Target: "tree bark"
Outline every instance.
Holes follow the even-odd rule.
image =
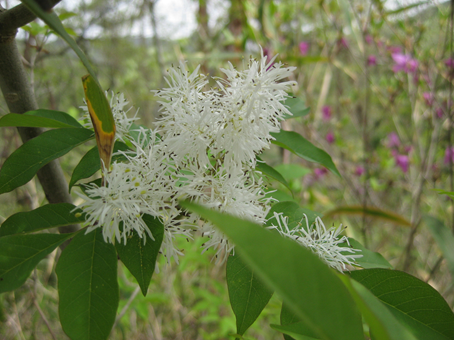
[[[15,113],[26,113],[24,112],[39,109],[31,86],[28,77],[21,61],[21,57],[15,39],[17,28],[26,24],[36,18],[24,5],[19,5],[9,10],[5,10],[0,7],[0,87],[7,105],[10,112]],[[67,183],[60,165],[56,159],[39,170],[37,174],[39,180],[49,203],[72,203],[72,199],[69,193]],[[42,129],[36,128],[18,128],[21,138],[24,143],[42,133]],[[58,228],[61,233],[75,232],[78,228],[74,225]],[[60,1],[52,0],[53,5]]]

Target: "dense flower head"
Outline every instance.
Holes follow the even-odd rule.
[[[110,172],[105,171],[103,175],[104,185],[99,186],[94,183],[88,185],[84,194],[78,194],[85,200],[78,208],[87,214],[86,224],[88,224],[87,233],[97,228],[101,227],[105,241],[112,243],[116,240],[118,242],[123,242],[126,244],[128,236],[134,231],[142,238],[146,232],[152,239],[153,236],[142,219],[144,213],[154,214],[153,209],[147,204],[146,197],[146,193],[142,186],[144,180],[139,171],[128,164],[122,163],[114,163]]]
[[[260,60],[250,58],[246,70],[238,70],[230,63],[221,71],[225,74],[225,78],[215,78],[216,88],[206,90],[208,83],[207,77],[199,73],[199,66],[191,74],[183,63],[168,70],[167,88],[154,92],[161,105],[161,115],[153,129],[132,125],[136,118],[127,118],[127,102],[122,94],[112,95],[111,104],[119,138],[131,148],[126,151],[119,151],[114,155],[117,160],[107,169],[103,169],[103,181],[100,186],[94,182],[86,186],[84,193],[79,195],[85,200],[79,207],[86,215],[87,233],[100,227],[106,242],[125,242],[135,232],[146,241],[146,236],[154,238],[142,217],[147,214],[157,219],[164,225],[164,235],[160,252],[170,261],[171,257],[176,261],[184,253],[174,245],[175,238],[180,236],[190,240],[196,233],[208,238],[203,245],[203,251],[213,248],[219,261],[223,262],[235,247],[224,234],[207,221],[179,206],[178,200],[185,199],[234,216],[264,225],[273,200],[266,192],[261,173],[256,170],[257,155],[269,147],[272,139],[271,133],[280,131],[280,121],[287,115],[292,115],[283,103],[288,96],[287,92],[294,83],[288,80],[295,68],[285,66],[262,53]],[[289,230],[284,218],[276,216],[281,233],[297,240],[296,232],[307,237],[304,245],[310,248],[329,264],[342,271],[354,255],[341,256],[341,251],[349,251],[337,245],[347,240],[339,236],[341,229],[327,230],[318,218],[314,226]],[[331,107],[323,107],[324,119],[330,119]],[[318,169],[314,172],[323,177],[327,169]],[[334,142],[334,135],[330,132],[327,138],[328,142]],[[336,247],[334,252],[323,247],[328,244]]]
[[[288,218],[281,213],[275,213],[271,220],[273,224],[268,228],[278,231],[280,235],[291,239],[303,246],[309,249],[318,256],[322,260],[331,267],[336,269],[341,272],[347,269],[346,265],[356,265],[355,260],[363,256],[355,253],[360,251],[349,246],[348,238],[340,235],[344,229],[341,224],[338,228],[326,228],[320,217],[316,217],[315,222],[309,225],[307,216],[305,214],[303,219],[294,228],[290,228],[288,224]],[[302,223],[305,219],[305,225]]]
[[[240,218],[246,219],[259,224],[264,224],[266,216],[270,208],[271,198],[265,196],[266,194],[263,188],[263,182],[260,176],[252,171],[236,175],[228,173],[222,168],[216,171],[206,172],[193,167],[189,169],[191,173],[184,175],[184,183],[181,187],[180,192],[181,197],[186,198],[210,208],[233,215]],[[211,247],[217,250],[216,255],[219,260],[223,261],[233,248],[233,244],[229,243],[227,237],[209,222],[204,222],[200,228],[202,236],[210,238],[203,246],[205,250]]]
[[[170,152],[175,153],[175,161],[179,163],[188,158],[197,159],[199,166],[209,166],[209,156],[218,157],[222,154],[227,168],[233,172],[241,170],[244,164],[255,165],[257,154],[269,147],[272,138],[270,133],[280,131],[279,121],[290,111],[281,103],[287,96],[287,91],[294,82],[282,80],[292,74],[294,67],[284,67],[273,58],[269,60],[263,53],[260,60],[250,59],[248,70],[239,71],[231,64],[225,69],[220,69],[226,74],[226,79],[216,78],[217,88],[203,92],[206,81],[205,77],[198,74],[198,68],[190,75],[182,63],[178,69],[170,69],[171,79],[166,81],[170,87],[154,93],[161,99],[162,109],[162,117],[158,119],[157,128]]]

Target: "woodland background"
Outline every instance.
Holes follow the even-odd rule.
[[[433,285],[453,307],[454,301],[453,281],[438,244],[424,222],[424,215],[433,215],[452,229],[454,225],[454,212],[451,198],[434,189],[453,191],[452,90],[454,63],[452,56],[452,24],[449,2],[434,1],[326,0],[188,0],[163,4],[166,0],[82,0],[70,4],[64,1],[55,7],[65,26],[95,66],[101,83],[113,92],[123,92],[141,119],[140,123],[150,126],[159,113],[156,100],[149,91],[165,87],[166,68],[186,59],[189,70],[201,64],[203,73],[221,77],[220,68],[230,61],[239,67],[251,55],[259,55],[259,44],[269,56],[279,54],[278,60],[298,68],[293,78],[299,83],[293,95],[302,99],[310,109],[308,116],[285,121],[284,129],[297,131],[330,154],[342,175],[340,179],[326,170],[300,160],[275,147],[263,156],[289,180],[293,194],[273,182],[269,186],[280,200],[295,200],[302,206],[325,214],[325,224],[348,225],[347,234],[360,241],[371,250],[380,252],[395,268],[406,271]],[[141,295],[128,271],[124,268],[120,271],[121,299],[118,319],[111,335],[111,339],[227,339],[235,330],[235,318],[229,306],[224,267],[210,262],[210,254],[200,255],[200,242],[180,245],[186,250],[178,269],[160,264],[160,273],[155,274],[147,298]],[[86,72],[74,53],[39,20],[20,29],[17,41],[40,107],[67,112],[76,117],[80,117],[83,94],[81,78]],[[58,251],[41,263],[24,286],[14,292],[0,295],[0,339],[66,339],[58,320],[56,278],[52,271]],[[38,182],[34,180],[27,185],[0,197],[0,215],[3,220],[11,214],[36,208],[45,200]],[[268,323],[278,323],[280,303],[275,296],[245,338],[280,339],[281,335],[269,328]],[[2,128],[0,134],[0,163],[22,143],[14,128]],[[72,154],[61,159],[62,168],[69,174],[80,159]],[[10,112],[0,97],[0,115]],[[17,2],[1,1],[3,8],[11,8]],[[80,157],[93,145],[80,146]],[[388,211],[387,215],[374,213],[373,207]],[[368,215],[359,214],[359,208],[368,207]]]

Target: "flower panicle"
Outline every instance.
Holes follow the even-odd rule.
[[[280,235],[291,239],[303,246],[309,249],[323,261],[331,267],[336,269],[341,272],[347,269],[347,265],[357,266],[356,259],[363,256],[359,254],[354,254],[362,250],[352,248],[349,243],[348,238],[340,235],[344,229],[341,224],[338,228],[326,228],[320,217],[316,217],[314,222],[309,226],[308,218],[306,214],[294,228],[290,228],[288,224],[288,218],[281,213],[274,212],[274,216],[269,219],[274,220],[277,225],[272,224],[268,229],[273,229],[278,231]],[[302,224],[305,219],[305,226]],[[349,246],[344,246],[345,243]]]

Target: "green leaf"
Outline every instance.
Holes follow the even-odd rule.
[[[275,167],[275,170],[279,172],[287,181],[300,178],[312,172],[311,171],[311,170],[302,166],[298,164],[280,164]]]
[[[339,173],[330,156],[324,151],[316,147],[302,136],[296,132],[290,131],[286,131],[282,130],[278,133],[271,133],[271,136],[275,138],[273,143],[290,151],[300,157],[309,161],[318,163],[324,166],[335,174],[340,177],[340,173]]]
[[[304,339],[303,340],[315,339],[316,335],[303,323],[299,319],[288,307],[284,302],[281,309],[280,318],[281,325],[276,325],[270,324],[271,328],[284,333],[284,340]]]
[[[280,173],[270,166],[263,162],[257,162],[256,169],[255,167],[256,170],[261,172],[267,176],[273,179],[274,179],[282,184],[291,192],[291,190],[287,182]]]
[[[32,271],[40,261],[66,240],[74,235],[72,234],[32,234],[28,235],[9,235],[0,238],[0,293],[13,290],[19,288],[26,280]]]
[[[57,15],[53,12],[45,12],[35,0],[21,0],[34,14],[45,22],[45,23],[62,37],[74,51],[80,59],[88,71],[97,81],[95,73],[88,60],[86,56],[78,46],[76,42],[72,39],[66,31]]]
[[[326,213],[325,212],[325,216],[332,216],[340,214],[358,215],[362,215],[364,214],[370,217],[405,226],[411,226],[411,222],[406,219],[402,216],[393,212],[383,210],[375,207],[371,207],[367,206],[365,208],[359,204],[354,206],[340,206]]]
[[[304,101],[299,98],[293,97],[288,97],[282,104],[287,105],[289,110],[292,114],[293,115],[285,115],[283,119],[285,120],[287,119],[301,117],[305,116],[310,113],[310,108],[306,107]]]
[[[273,219],[274,213],[281,213],[288,218],[288,228],[292,229],[297,226],[300,222],[305,224],[305,216],[307,216],[309,225],[315,222],[316,217],[322,217],[322,215],[308,209],[302,208],[299,205],[299,204],[293,201],[285,201],[274,204],[270,210],[266,218],[267,220],[267,224],[269,227],[272,223],[276,223],[275,219]]]
[[[398,271],[385,269],[366,269],[354,271],[350,274],[352,278],[360,283],[368,289],[379,299],[385,304],[392,313],[401,323],[405,324],[415,337],[419,339],[435,339],[432,334],[443,335],[450,339],[454,339],[454,314],[442,296],[433,288],[428,284],[406,273]],[[424,334],[430,337],[423,337]]]
[[[33,111],[29,111],[23,114],[18,114],[12,113],[2,116],[0,120],[0,127],[14,126],[15,127],[33,127],[56,128],[82,128],[82,125],[75,119],[66,113],[64,112],[49,110],[41,109]]]
[[[231,306],[236,318],[237,333],[243,335],[249,327],[253,324],[269,301],[273,293],[246,265],[236,253],[234,256],[229,256],[227,261],[226,272],[226,278],[230,301]]]
[[[59,309],[60,320],[64,331],[72,340],[100,340],[107,339],[115,320],[119,299],[119,291],[117,279],[117,256],[113,245],[105,242],[100,228],[87,234],[83,231],[78,233],[62,253],[56,268],[56,272],[58,277]]]
[[[48,204],[31,211],[25,212],[20,212],[13,215],[4,221],[0,228],[0,237],[14,234],[34,232],[40,230],[63,226],[80,223],[85,220],[82,216],[76,217],[75,213],[70,212],[76,208],[74,205],[67,203],[59,203],[55,204]]]
[[[93,132],[89,130],[80,128],[65,128],[61,129],[47,131],[32,139],[21,146],[8,157],[4,163],[0,171],[0,194],[11,191],[31,180],[38,170],[51,161],[62,156],[77,146],[85,142],[93,137]]]
[[[117,252],[121,260],[138,282],[144,296],[146,296],[153,272],[155,268],[156,259],[159,253],[164,233],[164,226],[158,219],[148,215],[144,215],[142,218],[149,228],[154,238],[154,240],[149,237],[146,232],[146,242],[136,233],[128,239],[126,245],[121,242],[117,242],[115,245]]]
[[[284,191],[278,189],[274,189],[272,190],[268,190],[266,194],[266,197],[270,197],[279,202],[290,201],[297,202],[297,200],[293,197],[287,194],[287,191],[284,192]]]
[[[89,75],[85,75],[82,80],[85,96],[88,109],[94,129],[99,153],[99,155],[104,165],[107,169],[109,168],[112,155],[116,129],[115,123],[110,104],[106,97],[105,93],[101,88],[96,79]]]
[[[64,12],[59,15],[58,16],[61,21],[63,21],[69,18],[76,16],[78,16],[78,14],[74,12],[69,11],[65,11],[67,12]]]
[[[360,309],[365,320],[369,325],[371,334],[373,339],[388,340],[417,340],[393,315],[372,293],[359,283],[344,275],[339,276],[349,290],[352,296],[355,300],[359,309]]]
[[[364,340],[363,335],[361,317],[349,293],[344,285],[334,272],[315,255],[309,250],[288,239],[283,238],[256,224],[204,208],[196,204],[185,201],[181,205],[213,223],[236,245],[236,249],[244,261],[258,276],[262,281],[277,292],[291,309],[320,339],[353,340]]]
[[[439,193],[440,194],[444,194],[450,196],[452,198],[454,198],[454,192],[448,191],[441,189],[432,189],[435,191]]]
[[[69,192],[75,184],[79,181],[83,179],[88,178],[95,174],[101,168],[101,164],[99,156],[98,147],[96,146],[89,150],[82,158],[73,171],[70,181],[69,186]],[[125,151],[129,150],[128,146],[122,142],[117,141],[115,143],[113,152],[121,151]],[[117,160],[119,161],[125,158],[123,155],[114,155],[112,159],[113,161]]]
[[[423,219],[427,226],[432,236],[435,240],[440,248],[441,251],[446,260],[452,277],[454,278],[454,237],[450,229],[446,227],[442,221],[437,218],[430,216],[425,215]]]
[[[271,324],[270,326],[271,328],[280,332],[284,334],[284,339],[287,340],[293,340],[291,339],[300,340],[317,340],[320,338],[316,337],[309,336],[306,334],[313,334],[305,327],[303,323],[299,322],[300,323],[296,323],[283,326],[284,325],[279,325]]]
[[[380,254],[378,252],[374,252],[366,248],[359,242],[352,238],[348,238],[351,247],[355,249],[360,249],[362,257],[355,260],[356,263],[363,268],[367,269],[372,268],[384,268],[393,269],[392,265]]]

